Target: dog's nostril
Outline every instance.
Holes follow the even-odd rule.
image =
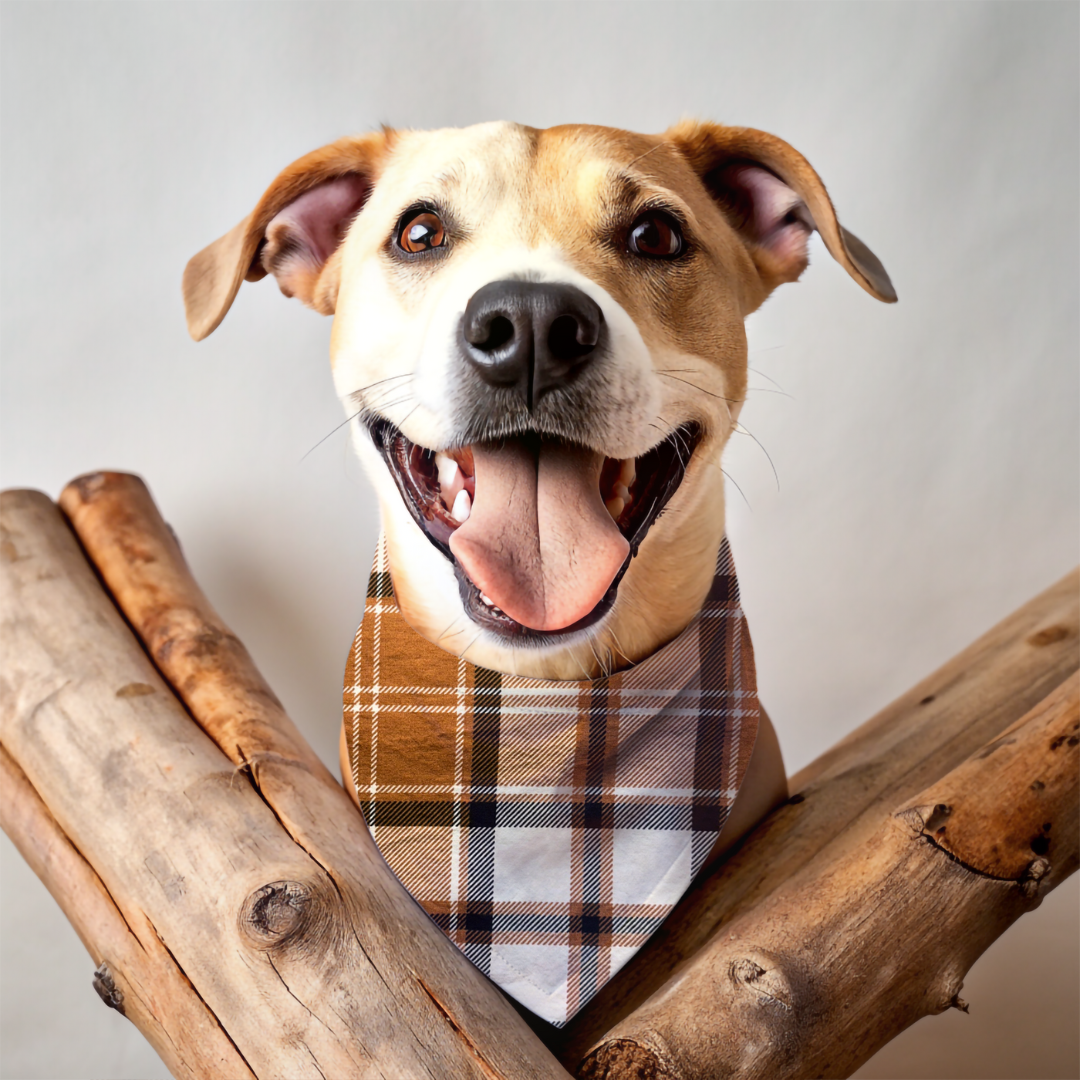
[[[487,351],[497,350],[512,340],[515,334],[514,324],[507,318],[503,316],[497,316],[488,323],[486,339],[472,343],[478,347]]]
[[[555,319],[550,326],[548,338],[548,346],[553,357],[559,360],[576,360],[590,353],[596,345],[597,334],[588,332],[591,328],[584,326],[572,315],[564,315]]]

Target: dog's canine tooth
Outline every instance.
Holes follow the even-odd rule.
[[[449,489],[457,478],[459,471],[458,463],[450,457],[442,453],[437,453],[434,458],[440,486],[443,490]]]
[[[458,493],[454,500],[451,515],[455,521],[462,523],[469,519],[471,512],[471,500],[467,491],[463,488]]]
[[[612,518],[617,521],[624,509],[626,504],[625,500],[618,495],[614,495],[606,501],[605,506]]]
[[[621,499],[624,504],[628,504],[631,500],[630,494],[627,486],[622,481],[617,481],[613,488],[613,495]]]
[[[634,483],[636,479],[636,459],[632,458],[627,458],[622,461],[616,487],[617,492],[620,483],[628,490]]]

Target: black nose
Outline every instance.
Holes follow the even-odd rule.
[[[600,307],[582,291],[571,285],[505,280],[488,283],[473,295],[465,310],[461,331],[464,355],[486,383],[493,386],[518,389],[530,410],[545,393],[570,383],[595,356],[605,322]]]

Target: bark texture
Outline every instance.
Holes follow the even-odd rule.
[[[140,949],[172,960],[171,979],[185,981],[205,1012],[184,1001],[202,1027],[183,1035],[168,1062],[174,1074],[283,1077],[566,1077],[563,1070],[502,996],[431,923],[380,859],[355,807],[299,736],[234,636],[221,624],[187,574],[178,549],[139,480],[103,473],[80,483],[82,507],[65,496],[85,540],[102,574],[159,665],[158,671],[106,594],[61,513],[43,494],[10,491],[2,497],[5,668],[0,686],[0,740],[25,777],[22,806],[32,804],[27,787],[47,806],[72,868],[81,855],[83,881],[99,880],[117,912],[103,934],[85,923],[93,957],[108,967],[105,993],[133,1005],[141,979],[153,981],[145,995],[161,1008],[127,1012],[157,1047],[165,1037],[153,1028],[171,1010],[147,965],[128,967]],[[204,1033],[217,1024],[234,1052],[216,1074],[207,1066]],[[80,902],[57,880],[63,907],[78,923]],[[114,951],[122,932],[121,919],[135,940],[126,954]],[[204,730],[197,728],[161,674],[168,677]],[[117,513],[115,540],[107,540],[112,511]]]
[[[149,924],[131,926],[94,870],[70,840],[7,751],[0,747],[0,826],[11,837],[26,860],[59,903],[97,966],[91,983],[103,1002],[136,1024],[175,1077],[193,1080],[254,1080],[245,1061]]]

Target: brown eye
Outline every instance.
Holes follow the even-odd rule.
[[[406,252],[417,253],[443,246],[445,235],[443,224],[438,215],[431,211],[424,210],[407,217],[400,229],[398,240],[399,246]]]
[[[671,217],[661,212],[651,211],[642,215],[631,228],[628,238],[629,251],[639,255],[655,258],[671,258],[680,254],[683,249],[683,240],[679,226]]]

